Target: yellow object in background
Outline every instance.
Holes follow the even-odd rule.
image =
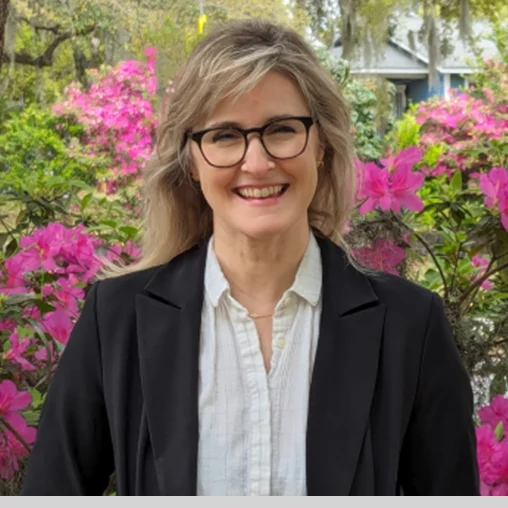
[[[206,14],[201,14],[198,19],[198,30],[199,34],[202,34],[203,32],[205,23],[208,21],[207,16]]]

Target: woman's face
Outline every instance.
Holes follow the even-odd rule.
[[[273,157],[265,150],[257,133],[248,134],[248,149],[242,159],[244,143],[241,134],[226,127],[237,127],[245,129],[262,127],[273,120],[277,119],[265,132],[263,140],[273,155],[290,156],[304,147],[306,126],[301,122],[281,120],[285,117],[310,117],[310,112],[301,93],[293,81],[280,73],[271,70],[258,84],[255,88],[235,101],[225,99],[219,103],[210,118],[194,128],[194,132],[217,127],[225,129],[211,132],[202,138],[203,155],[196,142],[191,141],[193,178],[199,181],[204,196],[213,211],[215,233],[222,232],[231,235],[242,234],[252,238],[257,238],[280,234],[308,227],[307,211],[314,195],[317,183],[317,166],[322,157],[316,125],[310,127],[307,144],[302,153],[294,158],[283,160]],[[236,162],[232,167],[215,168],[212,164],[223,165]]]

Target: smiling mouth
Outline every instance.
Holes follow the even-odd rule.
[[[281,184],[259,188],[252,188],[246,187],[233,189],[233,192],[243,199],[247,200],[252,199],[264,199],[283,196],[282,195],[286,192],[289,187],[289,184]]]

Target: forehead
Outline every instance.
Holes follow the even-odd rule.
[[[205,122],[204,127],[221,122],[234,122],[246,127],[259,124],[274,116],[290,115],[301,116],[310,114],[306,101],[298,86],[291,78],[279,72],[270,71],[250,90],[236,97],[227,97],[219,102]]]

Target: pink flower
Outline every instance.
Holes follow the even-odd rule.
[[[21,366],[22,369],[26,371],[32,371],[36,369],[24,356],[27,349],[31,342],[31,340],[27,338],[23,339],[20,343],[17,332],[13,332],[9,338],[11,345],[10,349],[4,354],[4,359],[8,360]]]
[[[77,282],[76,276],[71,273],[67,278],[61,277],[56,281],[55,286],[47,285],[44,289],[44,293],[47,295],[52,294],[57,300],[56,308],[64,309],[72,316],[77,317],[79,313],[78,300],[84,298],[84,290],[80,287],[74,286]]]
[[[472,257],[472,262],[473,266],[478,267],[484,267],[479,270],[477,276],[478,278],[482,277],[485,273],[489,264],[489,260],[487,258],[477,255]],[[490,290],[494,288],[494,284],[487,279],[481,285],[482,288],[486,290]]]
[[[396,169],[392,175],[392,208],[394,212],[399,213],[403,205],[407,210],[419,211],[423,210],[424,206],[423,202],[415,193],[423,184],[425,178],[423,174],[411,171],[409,167],[405,166]]]
[[[0,433],[0,478],[7,480],[11,479],[19,469],[18,460],[29,454],[28,451],[25,447],[12,432],[6,430]],[[25,440],[27,444],[31,444],[35,441],[36,435],[36,429],[27,426],[26,422],[24,420],[23,423],[17,430],[18,434]]]
[[[364,168],[364,180],[363,187],[360,194],[367,197],[366,201],[361,206],[359,210],[359,214],[365,214],[379,206],[384,212],[390,208],[391,201],[389,193],[389,176],[387,171],[383,168],[381,168],[374,163],[367,163]]]
[[[31,402],[32,398],[29,392],[25,391],[18,391],[14,383],[9,380],[5,380],[0,383],[0,415],[2,415],[9,424],[17,430],[22,429],[25,423],[23,417],[17,412],[27,407]]]
[[[66,90],[67,99],[62,103],[55,106],[53,110],[56,115],[75,117],[84,126],[86,131],[82,141],[87,148],[90,155],[99,155],[109,159],[111,168],[119,179],[124,175],[136,175],[150,156],[152,148],[152,140],[156,125],[156,119],[150,99],[155,96],[157,89],[156,64],[156,49],[152,47],[145,49],[146,63],[131,60],[122,62],[118,66],[107,73],[91,72],[95,82],[85,93],[73,85]]]
[[[114,261],[122,258],[122,254],[127,256],[132,259],[136,259],[141,253],[141,249],[134,244],[130,239],[125,244],[122,250],[121,244],[115,244],[110,246],[106,256],[109,261]]]
[[[377,270],[398,275],[397,266],[405,259],[405,250],[395,245],[392,239],[388,238],[383,238],[377,240],[372,248],[364,247],[354,250],[354,255],[360,263]]]
[[[58,309],[55,311],[49,312],[44,316],[42,324],[45,331],[51,335],[57,341],[64,345],[68,342],[73,325],[70,317],[67,311],[62,309]]]
[[[4,265],[7,272],[7,279],[2,288],[0,288],[0,293],[13,294],[19,294],[26,293],[27,289],[25,285],[24,275],[25,271],[28,271],[27,266],[23,264],[23,261],[20,256],[13,256],[5,261]]]
[[[383,211],[391,209],[396,213],[400,212],[402,206],[412,211],[421,211],[424,206],[422,201],[415,193],[423,184],[425,178],[423,173],[412,171],[414,165],[421,160],[422,154],[420,150],[415,147],[411,147],[402,151],[393,157],[382,159],[384,167],[380,167],[373,163],[369,163],[364,166],[364,181],[360,195],[367,198],[360,208],[359,213],[364,214],[378,207]]]
[[[492,467],[491,462],[493,455],[499,449],[499,444],[495,436],[494,431],[490,425],[484,425],[476,428],[477,452],[477,457],[481,481],[487,485],[491,485],[497,480],[497,475]]]
[[[490,425],[494,430],[500,421],[503,423],[505,429],[508,431],[508,400],[501,395],[495,395],[490,404],[478,410],[478,414],[482,424]]]
[[[499,209],[501,216],[501,222],[505,230],[508,231],[508,183],[506,183],[504,187],[499,194]]]
[[[501,192],[504,191],[504,187],[508,184],[508,172],[505,168],[499,167],[491,169],[489,173],[480,175],[479,184],[481,189],[485,195],[484,199],[486,206],[493,208],[498,203],[501,196]]]
[[[494,481],[488,482],[492,485],[491,495],[496,496],[508,496],[508,441],[505,440],[500,442],[492,455],[490,464],[492,479]]]
[[[43,363],[43,364],[47,362],[48,360],[48,349],[49,349],[50,354],[52,363],[56,362],[56,357],[54,349],[53,342],[48,342],[48,348],[46,348],[45,346],[41,346],[34,354],[35,359],[39,362]]]
[[[151,58],[155,57],[157,53],[157,49],[154,47],[146,47],[144,53],[147,58]]]

